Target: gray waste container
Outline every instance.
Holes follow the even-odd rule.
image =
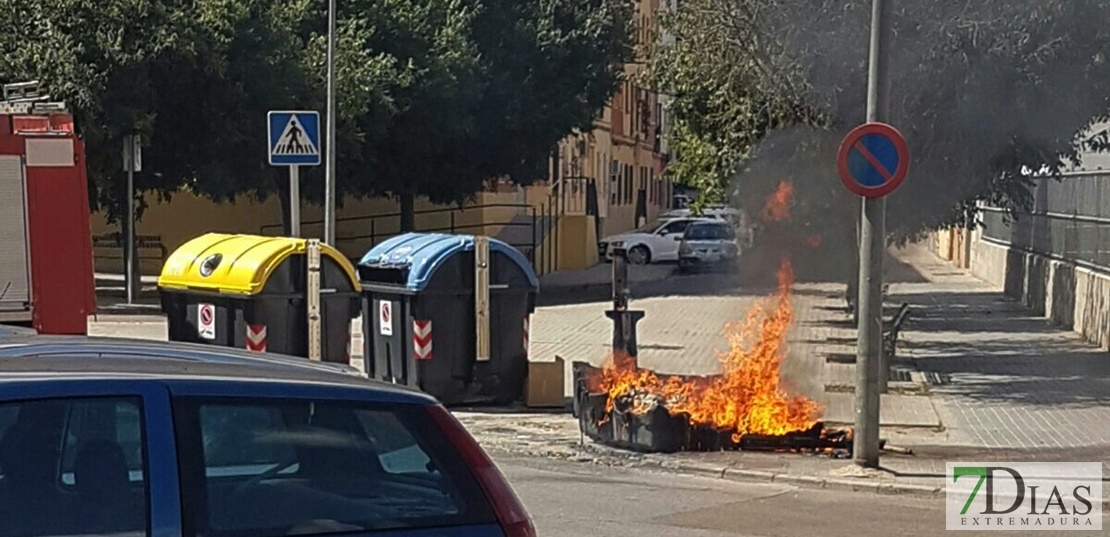
[[[489,402],[504,404],[518,399],[522,395],[528,371],[527,338],[528,324],[535,307],[538,279],[530,263],[521,252],[501,241],[489,239],[489,283],[490,356],[488,361],[477,361],[475,298],[475,237],[466,235],[408,233],[387,240],[368,251],[357,266],[362,295],[365,370],[369,377],[420,388],[446,404]]]

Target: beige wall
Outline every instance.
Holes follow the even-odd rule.
[[[281,205],[275,196],[259,202],[243,196],[228,204],[218,204],[183,191],[167,202],[160,202],[155,195],[147,195],[148,208],[136,228],[139,236],[158,236],[166,252],[171,252],[190,239],[209,232],[276,235],[281,233]],[[435,230],[449,233],[453,225],[457,233],[495,236],[516,216],[529,220],[531,208],[547,201],[548,187],[540,185],[510,192],[482,193],[472,202],[460,209],[432,204],[425,199],[417,199],[416,229],[422,231]],[[336,247],[349,257],[359,257],[376,242],[380,242],[399,231],[398,203],[385,198],[349,199],[336,212]],[[122,273],[122,256],[118,247],[98,247],[93,250],[97,272]],[[323,207],[302,203],[302,236],[322,236]],[[161,271],[162,253],[156,248],[140,248],[140,259],[144,274],[155,275]],[[119,232],[119,225],[108,224],[103,213],[93,213],[92,218],[93,236]],[[434,213],[418,214],[426,210],[438,210]]]
[[[657,168],[654,130],[662,118],[657,106],[659,100],[658,95],[644,88],[637,89],[633,78],[644,66],[640,63],[631,63],[624,66],[624,72],[629,76],[620,86],[608,105],[604,107],[591,132],[570,137],[560,145],[560,167],[553,170],[553,178],[579,176],[594,179],[597,185],[599,202],[598,216],[601,220],[601,232],[603,236],[627,231],[636,227],[635,212],[637,193],[642,187],[648,188],[647,220],[652,220],[669,207],[669,188],[665,188],[664,174]],[[635,36],[639,45],[646,45],[658,37],[657,12],[660,8],[659,0],[635,1],[635,21],[640,32]],[[577,155],[576,142],[580,139],[586,140],[585,151]],[[569,204],[568,214],[585,214],[574,204]],[[643,184],[640,170],[651,170],[647,184]],[[632,198],[625,197],[627,181],[632,183]],[[633,166],[631,178],[626,178],[623,174],[627,165]],[[616,165],[617,176],[615,182],[611,173],[611,163]],[[642,129],[644,119],[648,123],[646,136]],[[637,102],[636,96],[642,97],[642,102]],[[585,208],[583,195],[581,206]]]

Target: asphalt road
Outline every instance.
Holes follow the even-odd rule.
[[[494,457],[531,513],[540,537],[781,537],[901,537],[934,536],[945,533],[943,500],[825,490],[767,483],[748,483],[635,469],[603,467],[535,458]],[[958,535],[1029,535],[1029,532],[962,532]],[[1065,535],[1065,532],[1039,532],[1035,535]],[[1089,535],[1093,532],[1067,532],[1066,535]],[[1104,519],[1104,528],[1110,528],[1110,519]]]

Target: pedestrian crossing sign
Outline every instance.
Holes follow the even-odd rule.
[[[321,163],[319,114],[314,111],[269,111],[268,116],[268,132],[269,164],[277,166],[315,166]]]

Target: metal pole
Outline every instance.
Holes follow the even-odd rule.
[[[137,284],[136,280],[135,237],[135,199],[134,180],[135,158],[135,136],[131,135],[125,138],[127,146],[127,203],[125,247],[126,257],[125,276],[126,298],[128,304],[134,304],[136,299],[136,290]]]
[[[327,76],[326,149],[325,176],[324,223],[324,244],[335,245],[336,163],[336,69],[335,65],[336,41],[337,0],[330,0],[328,13]]]
[[[853,455],[857,466],[879,467],[880,394],[879,389],[880,363],[882,352],[882,268],[885,237],[885,203],[882,198],[865,198],[863,202],[860,241],[858,346],[855,395],[855,421]],[[873,0],[870,42],[867,106],[867,122],[884,121],[886,101],[883,79],[886,75],[886,45],[889,41],[889,26],[890,0]]]
[[[293,237],[301,237],[301,205],[299,175],[299,166],[293,165],[289,167],[290,187],[289,193],[290,205],[290,230]]]

